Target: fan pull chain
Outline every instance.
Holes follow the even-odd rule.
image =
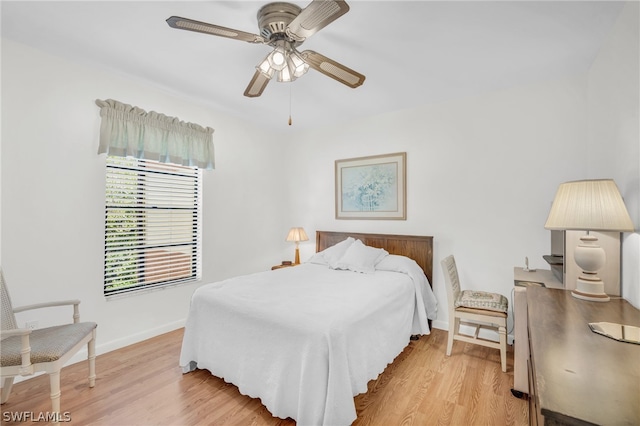
[[[291,110],[292,98],[292,85],[290,82],[289,86],[290,88],[289,107],[289,116],[288,125],[291,126],[292,124]]]

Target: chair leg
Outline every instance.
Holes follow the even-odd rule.
[[[89,386],[94,388],[95,384],[96,375],[95,368],[95,329],[93,333],[93,337],[88,343],[88,352],[89,374]]]
[[[54,425],[58,425],[59,416],[60,410],[60,394],[61,396],[60,387],[60,370],[58,370],[49,374],[50,380],[50,394],[52,405],[52,413],[54,413],[55,418]]]
[[[446,355],[449,356],[451,355],[454,338],[455,333],[459,326],[459,318],[455,317],[451,318],[450,317],[449,324],[448,339],[447,344],[447,348]]]
[[[2,404],[6,403],[9,397],[12,387],[14,379],[14,377],[7,377],[5,378],[4,378],[2,390],[0,400],[0,404]]]
[[[499,327],[500,350],[502,371],[507,373],[507,364],[506,357],[507,347],[507,343],[506,328],[504,327]]]

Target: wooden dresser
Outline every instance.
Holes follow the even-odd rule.
[[[528,312],[530,355],[529,381],[530,423],[534,425],[551,424],[585,425],[589,424],[612,425],[640,425],[640,345],[617,341],[592,332],[588,326],[588,322],[609,322],[640,326],[640,312],[623,299],[617,298],[605,303],[584,301],[572,297],[569,291],[530,286],[526,292]]]
[[[529,392],[528,375],[529,343],[527,312],[526,289],[531,286],[541,286],[549,288],[564,288],[562,282],[558,281],[554,274],[551,270],[538,269],[533,271],[525,271],[520,267],[514,267],[514,285],[515,285],[513,297],[514,331],[514,386],[512,390],[514,396],[521,397]]]

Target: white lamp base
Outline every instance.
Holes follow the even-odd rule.
[[[576,285],[576,289],[572,290],[572,296],[576,298],[589,301],[604,302],[608,302],[610,298],[604,291],[604,283],[597,276],[593,277],[587,277],[583,275],[577,279]]]
[[[608,302],[610,299],[604,291],[604,284],[597,274],[597,271],[606,263],[606,256],[604,251],[597,243],[597,237],[586,235],[580,238],[581,242],[576,248],[574,254],[576,263],[583,271],[576,281],[576,287],[572,292],[572,296],[582,300],[602,302]]]

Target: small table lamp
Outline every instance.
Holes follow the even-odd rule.
[[[556,230],[582,230],[587,231],[586,235],[580,238],[581,242],[576,248],[574,254],[575,262],[583,270],[577,280],[576,287],[572,292],[572,296],[584,300],[606,302],[609,298],[604,291],[604,284],[596,273],[606,263],[606,255],[604,251],[599,245],[596,237],[589,235],[589,231],[607,231],[634,232],[634,227],[616,184],[611,178],[600,180],[587,180],[567,182],[560,185],[557,192],[545,225],[545,229]]]
[[[309,240],[307,235],[302,227],[294,227],[290,229],[285,241],[292,242],[296,242],[295,259],[294,264],[296,265],[300,264],[299,249],[299,242]]]

